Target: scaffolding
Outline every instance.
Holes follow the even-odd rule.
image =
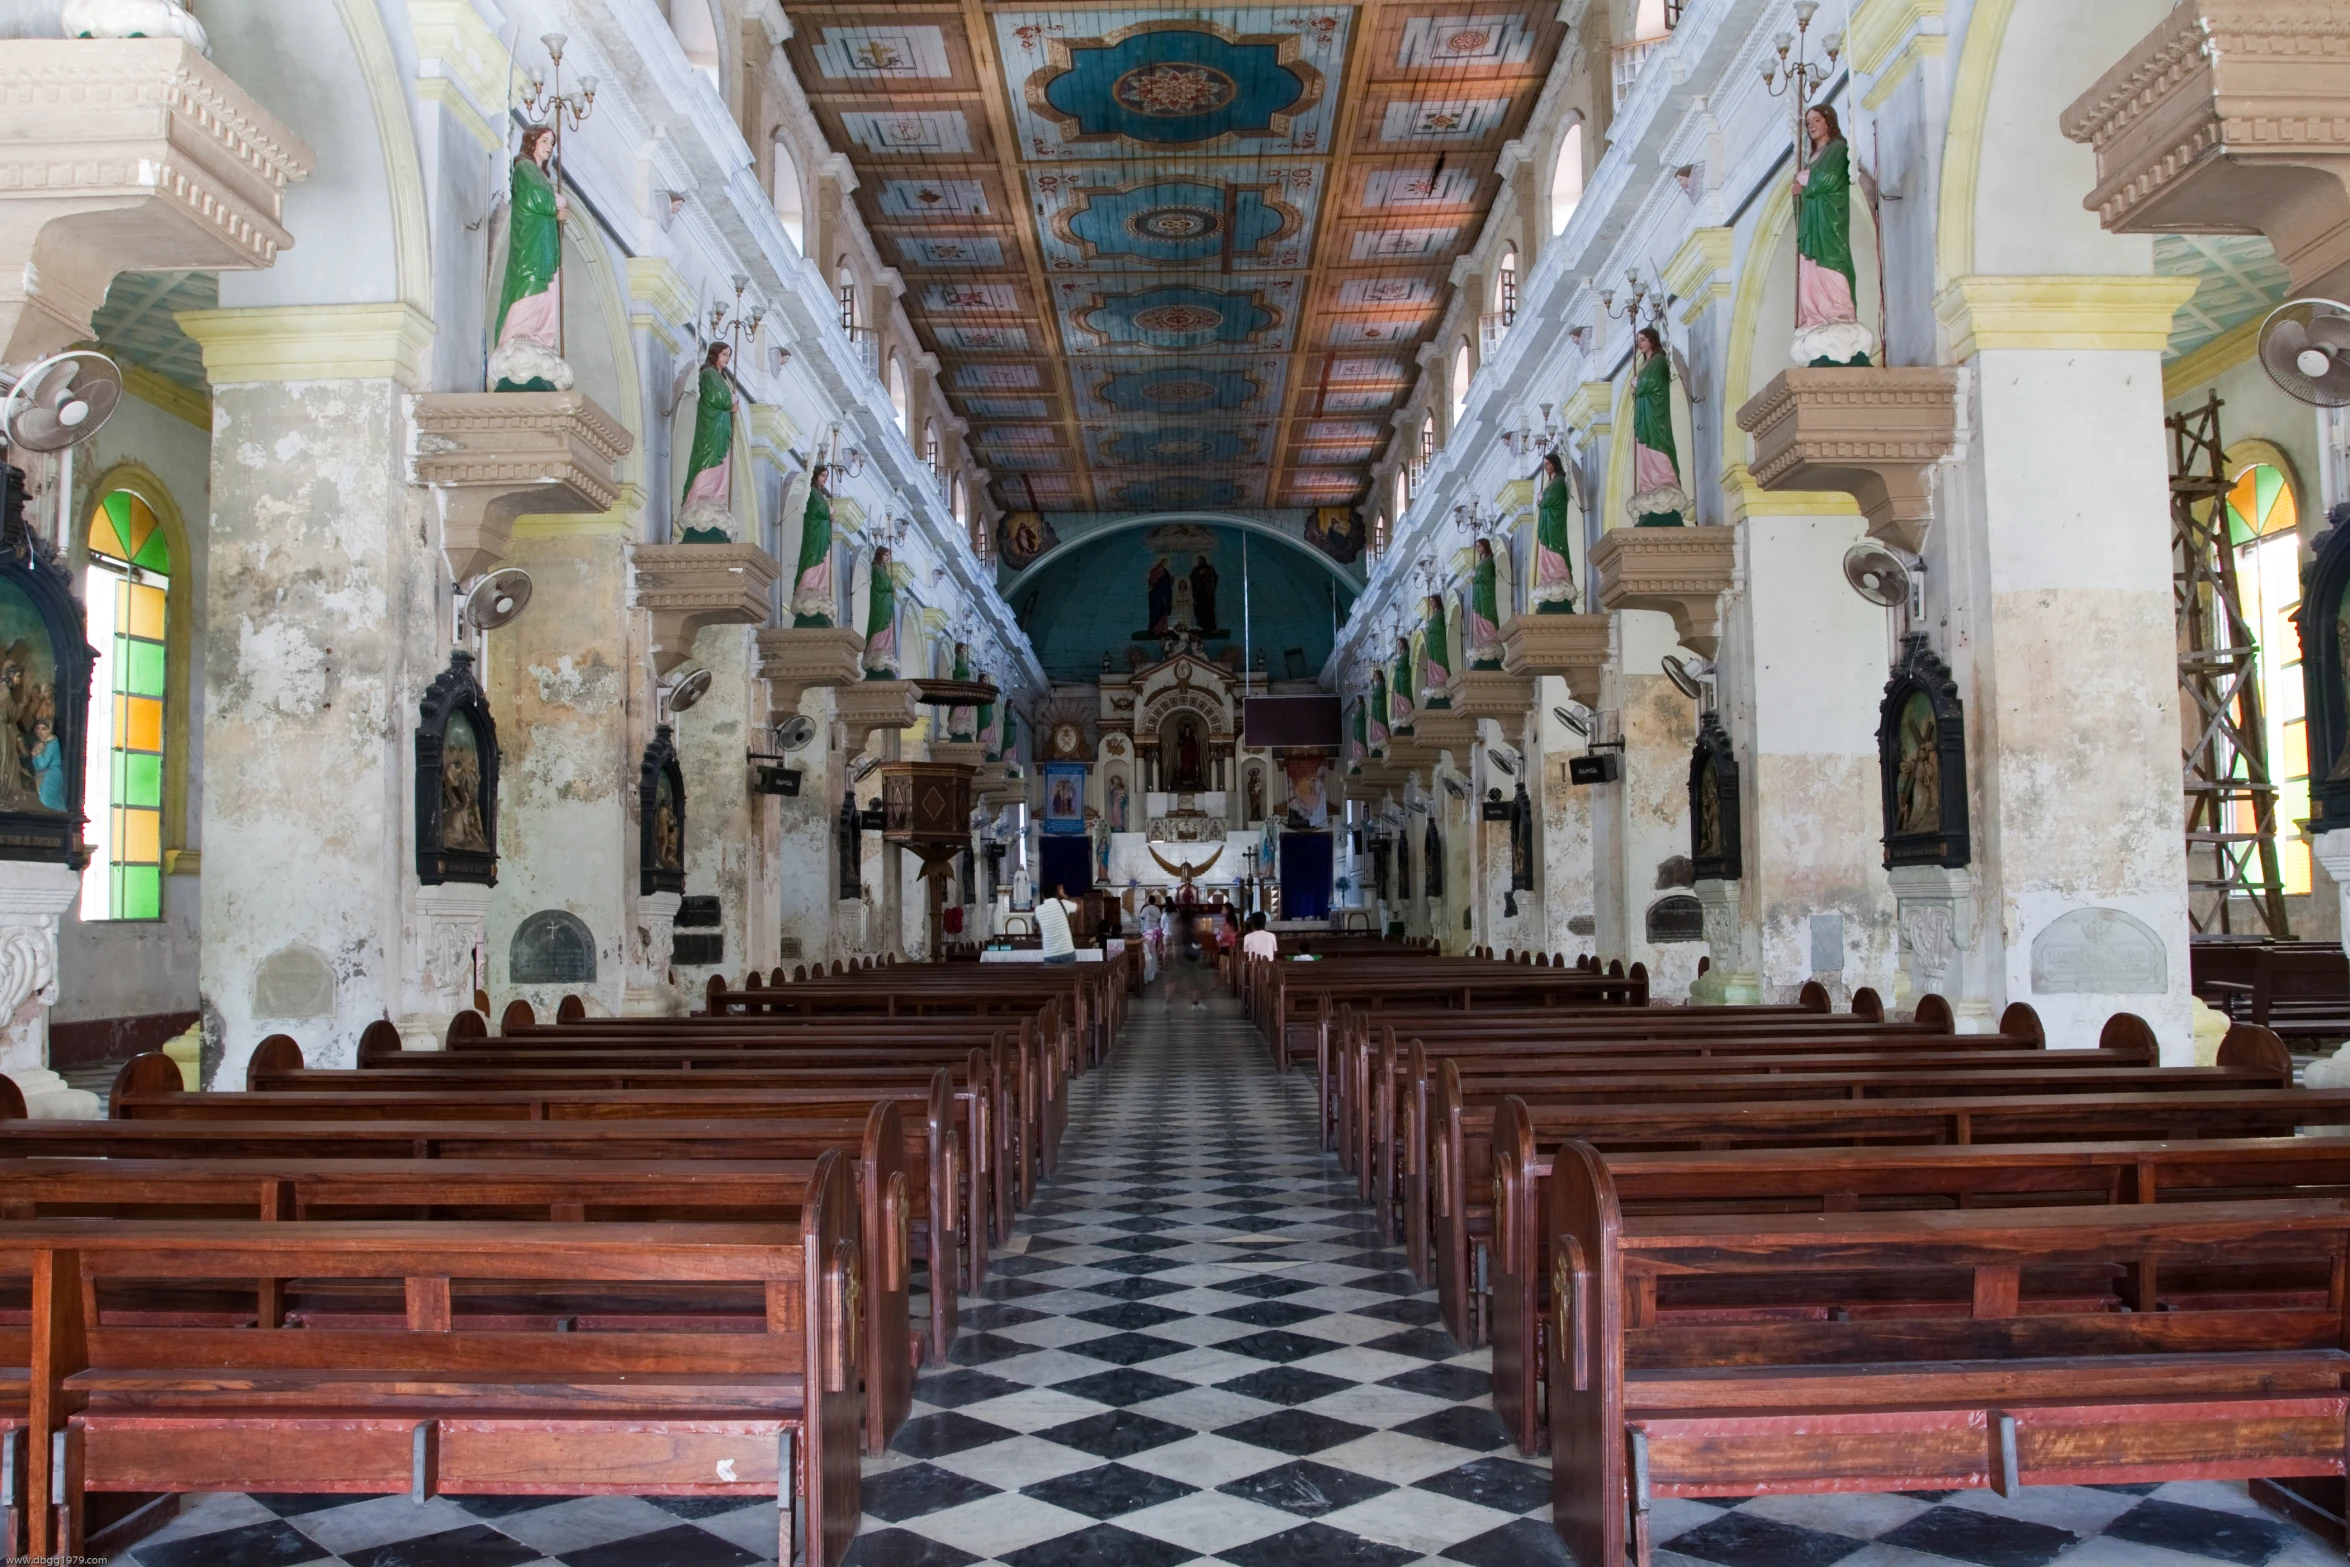
[[[2231,490],[2220,427],[2221,398],[2212,392],[2203,406],[2165,418],[2171,441],[2170,503],[2184,747],[2185,837],[2191,928],[2196,934],[2249,933],[2290,939],[2276,840],[2277,793],[2269,772],[2259,676],[2259,647],[2242,611],[2224,496]]]

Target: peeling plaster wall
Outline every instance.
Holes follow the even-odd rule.
[[[1652,945],[1646,938],[1645,913],[1657,899],[1687,887],[1658,888],[1660,864],[1689,853],[1687,767],[1696,732],[1696,707],[1660,673],[1633,673],[1658,670],[1662,656],[1679,645],[1670,618],[1658,611],[1618,611],[1620,658],[1605,679],[1603,703],[1620,711],[1623,741],[1622,776],[1616,784],[1593,786],[1593,846],[1598,956],[1647,963],[1654,999],[1684,998],[1705,948],[1697,941]]]
[[[495,1006],[518,996],[547,1018],[565,993],[580,993],[593,1014],[615,1015],[621,1006],[625,896],[637,873],[637,846],[627,802],[635,787],[639,755],[625,744],[635,667],[630,661],[625,621],[613,613],[627,581],[624,539],[615,531],[542,518],[520,528],[511,561],[532,573],[535,593],[529,613],[491,635],[488,679],[500,740],[499,882],[488,921],[489,973]],[[514,933],[528,916],[552,908],[581,918],[596,939],[596,978],[592,984],[516,985],[510,968]]]
[[[1548,925],[1546,946],[1553,952],[1575,957],[1596,952],[1594,837],[1594,800],[1602,786],[1572,784],[1567,777],[1567,760],[1583,749],[1552,714],[1570,700],[1567,683],[1557,676],[1543,676],[1537,685],[1539,756],[1529,756],[1529,790],[1541,813],[1537,874],[1542,909]],[[1591,923],[1584,934],[1570,928],[1578,917]]]
[[[709,626],[698,634],[685,668],[708,668],[714,677],[710,695],[673,721],[681,767],[688,784],[685,842],[686,894],[718,897],[724,956],[719,964],[676,968],[678,983],[697,998],[709,977],[771,967],[775,958],[774,919],[767,911],[773,897],[771,807],[766,797],[750,793],[747,758],[750,707],[754,700],[763,719],[766,697],[753,676],[753,629],[744,625]]]
[[[348,380],[217,387],[205,664],[206,716],[202,984],[209,1076],[233,1084],[261,1034],[293,1032],[313,1065],[348,1065],[361,1029],[398,1007],[397,941],[403,889],[413,877],[408,764],[416,700],[443,660],[434,605],[440,563],[425,543],[424,500],[400,481],[405,431],[398,390],[388,381]],[[268,955],[295,944],[315,950],[336,977],[331,1016],[265,1019],[256,1010],[255,975]]]

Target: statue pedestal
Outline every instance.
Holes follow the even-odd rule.
[[[627,949],[621,1012],[624,1017],[664,1017],[682,1015],[686,1010],[685,999],[669,979],[674,922],[683,898],[676,892],[641,893],[635,901],[633,927]]]
[[[1933,866],[1902,866],[1889,869],[1886,876],[1895,897],[1902,961],[1892,1007],[1907,1016],[1920,996],[1936,992],[1951,1004],[1959,1032],[1988,1032],[1991,1011],[1978,974],[1979,955],[1972,950],[1976,893],[1971,869]]]
[[[47,1065],[49,1010],[57,998],[57,935],[60,916],[80,895],[80,877],[63,864],[0,860],[0,1019],[0,1073],[10,1078],[24,1098],[30,1119],[97,1119],[97,1095],[72,1088]]]
[[[1835,491],[1850,494],[1862,509],[1870,536],[1913,553],[1920,551],[1933,514],[1926,481],[1929,470],[1955,451],[1958,413],[1957,371],[1952,367],[1878,368],[1817,368],[1784,370],[1737,412],[1738,425],[1755,439],[1752,479],[1763,490]]]
[[[438,1050],[444,1046],[448,1026],[455,1013],[473,1006],[474,953],[487,945],[486,920],[494,889],[479,883],[450,883],[415,887],[405,931],[401,1010],[396,1022],[407,1050]],[[496,1019],[484,1019],[494,1030]]]
[[[906,680],[859,681],[835,689],[835,714],[845,729],[844,749],[852,756],[869,748],[874,732],[882,730],[898,731],[911,727],[920,720],[915,684]]]
[[[1719,648],[1719,598],[1731,585],[1736,555],[1736,530],[1728,527],[1618,528],[1608,531],[1591,551],[1590,562],[1598,602],[1604,611],[1631,608],[1660,611],[1670,616],[1680,643],[1710,660]]]
[[[694,639],[705,626],[721,624],[763,624],[770,620],[772,591],[781,569],[773,558],[754,544],[691,544],[641,545],[635,549],[636,604],[652,613],[652,652],[657,673],[665,675],[689,656]]]
[[[757,633],[758,677],[768,683],[771,712],[787,714],[796,712],[803,692],[816,687],[843,687],[859,683],[865,678],[861,663],[864,637],[849,628],[799,628],[770,626]]]
[[[1707,972],[1697,977],[1689,989],[1692,1004],[1758,1005],[1761,1000],[1758,965],[1748,960],[1740,906],[1740,884],[1737,880],[1703,879],[1694,882],[1693,891],[1703,911],[1704,932],[1710,961]]]
[[[614,467],[634,443],[620,423],[582,392],[424,393],[414,399],[416,434],[415,480],[440,493],[443,510],[443,548],[456,581],[462,583],[495,567],[506,555],[516,518],[527,515],[603,513],[615,506],[622,492]]]
[[[1599,706],[1601,676],[1609,658],[1613,617],[1607,614],[1526,614],[1513,617],[1502,627],[1503,669],[1511,675],[1528,677],[1561,676],[1575,700],[1591,708]]]
[[[1434,762],[1440,752],[1451,752],[1455,767],[1468,772],[1478,731],[1478,719],[1464,709],[1422,710],[1415,721],[1415,745],[1429,762]]]
[[[1529,675],[1499,671],[1466,670],[1457,676],[1449,689],[1455,713],[1465,713],[1472,719],[1494,719],[1502,728],[1505,736],[1515,742],[1521,727],[1534,708],[1534,681]]]
[[[312,151],[199,50],[178,38],[50,39],[12,39],[0,56],[0,317],[0,362],[21,364],[91,337],[91,319],[116,275],[125,271],[255,270],[268,268],[291,237],[282,224],[283,189],[311,172]]]

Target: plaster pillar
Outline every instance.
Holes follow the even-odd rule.
[[[1690,848],[1687,783],[1689,759],[1696,732],[1696,708],[1661,671],[1661,657],[1682,644],[1668,615],[1659,611],[1625,610],[1616,613],[1617,654],[1602,686],[1604,705],[1618,713],[1623,744],[1620,778],[1615,783],[1588,786],[1591,797],[1597,955],[1603,960],[1643,961],[1648,967],[1653,998],[1682,998],[1694,977],[1699,948],[1693,943],[1650,944],[1645,915],[1657,898],[1689,890],[1668,876],[1667,861],[1686,863]]]
[[[60,917],[79,898],[80,877],[66,865],[0,859],[0,1018],[0,1074],[12,1080],[25,1101],[28,1116],[37,1119],[96,1119],[99,1113],[97,1095],[70,1087],[48,1064],[49,1011],[58,998],[57,940]]]
[[[1693,891],[1702,908],[1709,967],[1690,987],[1690,1001],[1705,1004],[1756,1004],[1763,1000],[1756,959],[1756,933],[1743,916],[1741,880],[1706,879],[1695,882]]]
[[[404,933],[402,1005],[396,1020],[407,1050],[442,1049],[452,1016],[473,1006],[476,954],[485,950],[488,938],[487,921],[495,890],[485,885],[455,882],[416,887]],[[495,1017],[486,1020],[495,1028]]]
[[[1791,1002],[1805,981],[1816,979],[1841,998],[1864,984],[1887,993],[1896,965],[1895,909],[1882,865],[1882,820],[1876,730],[1888,659],[1887,612],[1847,588],[1840,568],[1845,552],[1864,538],[1864,521],[1848,495],[1820,492],[1763,492],[1734,467],[1724,486],[1741,542],[1740,585],[1725,616],[1719,690],[1722,715],[1740,761],[1742,874],[1736,883],[1744,956],[1734,965],[1769,1003]]]
[[[766,723],[766,694],[755,675],[756,661],[751,628],[720,624],[705,628],[692,644],[690,665],[710,669],[715,677],[709,696],[674,721],[687,802],[684,853],[687,892],[719,898],[721,953],[718,963],[677,969],[680,983],[696,993],[714,972],[739,977],[748,966],[764,971],[775,963],[779,901],[777,886],[775,804],[769,797],[752,793],[748,751],[765,749],[754,730]]]
[[[411,760],[417,700],[447,659],[439,591],[445,576],[427,494],[407,484],[408,421],[402,404],[431,325],[406,305],[332,307],[309,305],[188,313],[181,324],[203,345],[214,394],[205,657],[201,992],[216,1083],[241,1083],[246,1056],[264,1033],[258,1001],[281,974],[309,974],[317,1008],[293,1031],[313,1066],[349,1065],[368,1022],[407,1013],[405,915],[415,891]]]
[[[1987,277],[1959,278],[1938,303],[1956,358],[1970,365],[1967,453],[1946,475],[1940,528],[1955,530],[1929,619],[1966,703],[1972,858],[1980,893],[1975,938],[1984,948],[1988,1009],[2026,1000],[2038,1010],[2053,1043],[2089,1045],[2116,1010],[2145,1016],[2171,1063],[2190,1060],[2189,924],[2179,768],[2180,715],[2160,354],[2193,279],[2138,276]]]
[[[1568,699],[1567,681],[1547,674],[1538,680],[1536,726],[1540,752],[1529,755],[1528,766],[1540,769],[1528,782],[1539,813],[1538,890],[1548,951],[1572,957],[1595,951],[1593,806],[1598,786],[1573,784],[1567,768],[1572,757],[1582,753],[1582,744],[1553,714]]]

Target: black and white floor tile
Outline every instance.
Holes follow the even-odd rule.
[[[1548,1520],[1548,1465],[1516,1456],[1491,1411],[1485,1353],[1462,1353],[1395,1252],[1381,1248],[1352,1183],[1316,1146],[1307,1080],[1273,1078],[1263,1046],[1227,1000],[1164,1009],[1156,993],[1139,1003],[1111,1064],[1078,1083],[1063,1162],[963,1313],[965,1330],[949,1365],[928,1368],[893,1451],[865,1466],[864,1519],[849,1567],[1396,1567],[1418,1561],[1496,1567],[1567,1562]],[[2033,1567],[2060,1561],[2067,1567],[2310,1567],[2343,1557],[2251,1504],[2240,1484],[2193,1483],[2148,1487],[2035,1489],[2009,1501],[1987,1492],[1659,1502],[1656,1567]],[[735,1567],[772,1560],[773,1509],[658,1498],[443,1499],[215,1496],[192,1500],[179,1519],[121,1559],[141,1567],[334,1567]]]

